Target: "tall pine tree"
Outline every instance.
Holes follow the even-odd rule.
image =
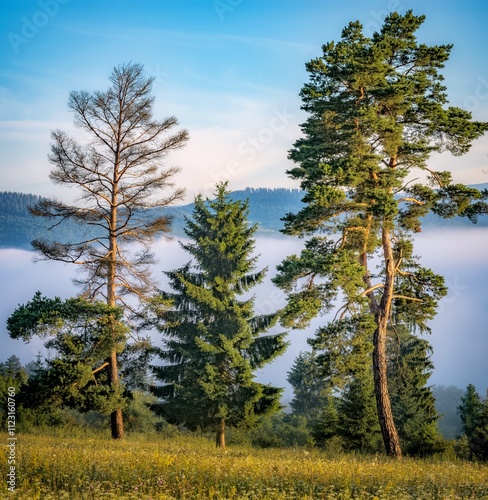
[[[372,361],[377,412],[387,454],[400,458],[402,451],[392,412],[387,383],[387,333],[392,321],[415,325],[421,331],[428,330],[427,321],[435,315],[437,302],[446,292],[442,277],[421,266],[414,256],[410,235],[421,230],[420,218],[431,211],[444,217],[465,216],[474,221],[479,212],[488,212],[483,193],[460,184],[452,184],[450,172],[429,169],[428,160],[432,153],[450,152],[455,155],[465,154],[473,141],[488,129],[487,123],[473,121],[470,113],[456,107],[449,107],[441,70],[450,55],[451,45],[428,46],[417,41],[415,33],[425,19],[408,11],[404,16],[394,12],[387,17],[380,31],[367,38],[359,22],[352,22],[343,30],[341,41],[324,44],[322,56],[305,65],[311,79],[301,90],[303,108],[309,115],[302,127],[303,137],[296,141],[289,157],[298,165],[287,173],[301,182],[306,205],[300,212],[286,215],[284,233],[310,237],[301,255],[288,257],[281,265],[275,282],[289,293],[288,305],[283,316],[284,324],[301,328],[318,314],[334,308],[337,297],[344,301],[331,330],[339,342],[348,336],[346,319],[369,316],[374,323]]]
[[[161,408],[163,415],[171,422],[185,425],[190,428],[216,429],[216,446],[225,447],[225,426],[252,425],[258,416],[278,411],[281,390],[255,381],[254,372],[283,352],[286,347],[283,334],[260,336],[277,322],[277,314],[253,316],[254,297],[242,296],[264,278],[266,269],[253,273],[257,258],[253,253],[255,243],[253,237],[258,227],[248,225],[248,203],[230,200],[226,182],[217,185],[216,198],[212,201],[196,197],[192,219],[187,219],[185,231],[190,241],[180,244],[195,259],[181,268],[167,273],[173,293],[162,291],[152,305],[157,317],[157,326],[163,337],[163,347],[157,351],[163,365],[154,367],[155,376],[163,384],[154,390],[162,401]]]

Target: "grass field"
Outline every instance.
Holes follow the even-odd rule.
[[[439,499],[488,498],[488,466],[473,463],[406,459],[395,461],[384,457],[330,456],[317,449],[255,449],[243,446],[232,446],[226,451],[216,449],[211,440],[193,436],[132,435],[122,442],[114,442],[108,437],[89,434],[74,437],[20,434],[15,448],[16,486],[14,493],[7,491],[6,473],[2,474],[1,498],[39,500],[62,499],[70,500],[85,499],[254,499],[258,500],[275,499]],[[0,462],[2,471],[8,471],[7,456],[3,453]],[[5,444],[8,436],[3,435]]]

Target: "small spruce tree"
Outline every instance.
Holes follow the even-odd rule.
[[[461,418],[463,431],[467,438],[469,449],[470,458],[488,460],[488,392],[485,401],[482,401],[473,384],[469,384],[464,395],[461,399],[461,405],[457,408]]]
[[[316,362],[316,355],[313,350],[312,352],[300,352],[296,358],[288,374],[287,379],[293,389],[294,396],[290,403],[294,415],[306,417],[308,421],[313,423],[321,414],[326,403],[330,392],[330,385],[326,379],[320,374],[320,368]]]
[[[376,411],[372,370],[365,365],[362,369],[357,371],[354,377],[346,386],[344,390],[338,406],[338,433],[342,438],[346,449],[359,451],[362,453],[372,453],[380,451],[381,447],[381,434]]]
[[[476,424],[472,432],[470,443],[470,448],[475,458],[479,460],[488,461],[488,391],[487,389],[486,397],[482,403],[476,420]]]
[[[432,348],[427,340],[411,334],[407,328],[400,325],[390,332],[387,348],[389,361],[388,366],[389,393],[392,405],[392,409],[402,446],[406,453],[412,455],[427,455],[441,450],[442,439],[438,427],[439,416],[435,406],[435,401],[431,387],[426,385],[433,369],[433,364],[430,358]]]
[[[186,220],[185,232],[190,241],[181,244],[182,248],[192,255],[195,260],[181,268],[167,273],[173,292],[162,292],[152,303],[152,309],[156,314],[156,325],[163,337],[163,347],[157,350],[162,365],[153,367],[155,376],[163,384],[153,389],[161,399],[161,412],[170,422],[184,425],[190,428],[216,429],[216,446],[225,447],[225,426],[252,425],[259,417],[279,410],[281,389],[255,382],[254,372],[283,352],[286,347],[283,333],[260,336],[277,322],[277,314],[253,316],[254,297],[241,297],[264,278],[266,269],[253,273],[257,257],[253,255],[255,226],[250,226],[247,220],[248,202],[231,201],[226,183],[219,183],[214,201],[196,197],[192,218]]]

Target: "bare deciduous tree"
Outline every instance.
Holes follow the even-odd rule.
[[[53,142],[49,159],[53,166],[50,177],[54,183],[79,188],[81,195],[74,206],[55,200],[44,200],[31,210],[32,214],[53,220],[55,226],[68,219],[94,228],[83,241],[64,243],[44,239],[32,241],[34,249],[45,259],[67,262],[79,265],[83,271],[76,283],[82,286],[86,297],[104,297],[108,305],[126,304],[124,297],[128,294],[143,296],[153,287],[149,267],[154,261],[149,246],[155,236],[170,231],[170,219],[160,212],[152,212],[148,209],[165,207],[182,198],[184,190],[175,188],[172,179],[179,170],[175,168],[162,168],[161,162],[169,152],[183,147],[189,137],[186,130],[172,132],[178,121],[173,116],[160,121],[154,120],[152,113],[154,98],[151,94],[153,78],[144,78],[142,65],[129,63],[114,68],[110,78],[112,85],[108,90],[95,92],[77,91],[70,93],[68,106],[75,116],[75,123],[93,139],[88,144],[80,144],[61,130],[52,132]],[[117,352],[113,351],[107,365],[110,382],[115,388],[118,384]],[[112,413],[112,438],[123,438],[122,410]]]

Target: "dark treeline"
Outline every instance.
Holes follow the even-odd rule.
[[[0,192],[0,248],[17,248],[27,250],[33,249],[30,242],[44,235],[48,234],[54,239],[62,241],[69,241],[77,238],[81,235],[87,235],[87,228],[79,225],[72,221],[65,221],[62,226],[57,226],[50,229],[51,225],[48,221],[41,219],[30,214],[29,209],[44,199],[44,198],[38,195],[14,192]]]
[[[31,241],[48,234],[50,239],[62,241],[75,241],[89,234],[92,229],[84,227],[67,220],[62,225],[49,230],[49,222],[41,218],[32,216],[29,212],[29,208],[37,204],[43,197],[31,194],[4,192],[0,192],[0,248],[10,248],[31,249]],[[283,226],[281,219],[285,213],[296,211],[300,209],[303,192],[297,189],[273,188],[247,188],[232,192],[232,197],[237,200],[249,199],[250,210],[249,217],[249,222],[258,224],[258,235],[271,235],[277,237],[281,236],[280,230]],[[184,217],[191,215],[193,204],[186,205],[168,207],[163,210],[164,214],[172,217],[172,223],[173,233],[178,236],[183,236]],[[150,209],[147,213],[153,216],[155,212],[160,212],[160,209]]]
[[[16,192],[0,192],[0,212],[2,216],[13,215],[19,215],[28,216],[28,207],[37,204],[41,199],[41,197],[33,194],[28,194]]]

